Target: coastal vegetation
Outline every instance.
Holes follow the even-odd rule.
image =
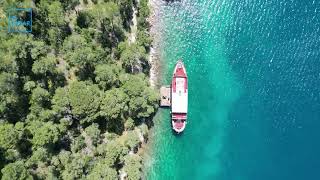
[[[80,1],[72,0],[40,0],[29,2],[33,15],[32,33],[9,33],[5,31],[0,32],[0,175],[1,179],[115,179],[123,177],[130,179],[141,179],[142,158],[140,148],[146,140],[152,117],[157,109],[158,95],[154,89],[149,86],[148,78],[150,65],[147,59],[151,44],[151,39],[149,35],[149,24],[147,20],[150,11],[146,0],[84,0]],[[1,1],[1,8],[2,16],[6,16],[8,9],[24,1],[11,1]],[[132,31],[132,18],[137,15],[137,32]],[[137,38],[133,41],[128,38],[132,33]],[[25,15],[22,13],[18,16],[23,19]],[[133,14],[136,9],[138,14]]]

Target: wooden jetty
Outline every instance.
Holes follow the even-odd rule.
[[[162,86],[160,89],[160,93],[161,97],[160,104],[161,107],[170,107],[171,105],[171,87],[169,86]]]

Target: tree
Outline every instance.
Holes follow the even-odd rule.
[[[87,11],[80,11],[78,16],[77,17],[77,25],[81,28],[88,28],[91,24],[92,17],[91,16]]]
[[[158,96],[156,92],[152,89],[151,88],[147,88],[141,93],[142,95],[140,96],[130,100],[129,105],[130,108],[133,114],[135,114],[137,118],[146,118],[155,113],[156,109],[158,106]]]
[[[145,49],[149,50],[150,46],[151,46],[152,40],[149,34],[149,33],[144,30],[138,30],[137,37],[137,44],[141,46],[144,46],[145,48]]]
[[[47,42],[56,50],[58,50],[66,36],[68,35],[69,31],[64,16],[65,12],[62,6],[64,5],[59,2],[60,1],[54,1],[50,2],[48,1],[43,0],[36,2],[36,7],[33,14],[34,18],[33,23],[33,33],[34,35],[43,39]]]
[[[125,129],[128,130],[133,130],[135,125],[134,122],[134,120],[133,119],[129,117],[126,121],[125,124]]]
[[[98,142],[100,138],[100,132],[98,124],[94,123],[93,124],[86,128],[85,131],[86,135],[91,139],[93,145],[97,145]]]
[[[31,112],[35,114],[39,114],[46,108],[50,107],[50,96],[49,92],[45,89],[40,87],[41,86],[37,86],[36,88],[32,90],[32,92],[30,100],[30,108]]]
[[[98,112],[100,104],[100,98],[101,94],[97,86],[95,85],[86,84],[85,82],[81,81],[76,81],[72,83],[71,82],[69,89],[69,97],[72,113],[76,119],[80,120],[80,123],[91,122],[93,122],[96,118],[98,116]]]
[[[149,26],[149,22],[148,24],[147,17],[149,16],[150,12],[150,10],[148,4],[148,0],[141,0],[139,4],[138,12],[139,16],[138,17],[138,28],[141,29],[147,29],[148,31]]]
[[[51,146],[58,141],[61,136],[59,129],[57,125],[52,123],[53,122],[42,122],[32,121],[34,122],[30,122],[30,124],[28,128],[32,134],[33,135],[32,142],[34,146],[34,147]]]
[[[0,148],[5,149],[15,149],[17,144],[19,140],[19,134],[17,130],[16,130],[12,124],[6,123],[0,123]]]
[[[63,44],[64,59],[73,67],[74,67],[78,68],[78,72],[81,79],[87,79],[92,77],[94,70],[94,66],[98,64],[105,63],[106,63],[108,59],[106,55],[106,50],[102,49],[100,45],[91,43],[87,41],[83,35],[72,35],[65,39],[65,40]]]
[[[47,150],[48,149],[42,148],[38,148],[38,149],[34,151],[32,155],[28,160],[27,163],[26,161],[27,166],[36,166],[40,164],[41,163],[45,163],[50,160],[50,155]]]
[[[60,0],[62,4],[65,11],[72,10],[78,5],[80,4],[80,1],[78,0]]]
[[[94,17],[96,20],[102,24],[104,24],[104,22],[107,26],[107,22],[110,23],[112,29],[116,25],[120,25],[115,23],[121,22],[119,8],[117,4],[113,2],[107,2],[105,3],[103,2],[98,4],[93,7],[91,12],[90,12]]]
[[[68,163],[64,164],[64,169],[62,173],[62,179],[68,180],[81,179],[85,177],[85,174],[87,174],[87,169],[89,168],[90,164],[90,162],[92,158],[84,155],[82,154],[77,153],[75,154],[74,154]]]
[[[12,74],[3,72],[4,73],[0,73],[0,119],[13,120],[16,118],[19,118],[19,113],[23,112],[20,105],[21,105],[21,98],[19,97],[19,93],[17,92],[18,82],[18,78],[16,74]]]
[[[21,155],[17,149],[8,149],[5,153],[5,157],[7,162],[13,162],[21,158]]]
[[[111,47],[116,47],[119,42],[119,41],[123,40],[124,37],[120,11],[119,12],[119,7],[116,3],[112,2],[101,2],[103,3],[96,4],[89,12],[92,17],[97,25],[97,29],[101,30],[103,32],[101,33],[100,34],[99,41],[101,42],[104,47],[113,48]]]
[[[79,136],[74,138],[72,143],[71,146],[71,151],[74,153],[78,152],[83,149],[86,145],[85,142],[85,138],[83,136]]]
[[[134,0],[121,0],[119,1],[118,2],[119,6],[122,20],[125,28],[128,30],[129,30],[131,21],[132,20],[133,12]]]
[[[1,170],[2,174],[2,180],[14,180],[12,179],[19,180],[32,180],[33,178],[25,166],[23,161],[17,161],[13,163],[11,163],[7,165]]]
[[[48,21],[51,25],[52,26],[48,31],[49,38],[50,44],[57,48],[62,44],[63,40],[65,37],[67,32],[65,27],[66,23],[63,17],[60,16],[64,14],[64,11],[62,7],[62,4],[58,1],[54,1],[48,5]]]
[[[90,173],[87,177],[88,180],[102,180],[100,179],[109,180],[113,180],[118,179],[117,171],[114,169],[109,167],[109,165],[102,162],[98,162],[94,167]]]
[[[124,93],[122,89],[118,88],[114,88],[105,92],[104,98],[101,105],[101,115],[102,115],[111,120],[117,119],[123,120],[125,115],[128,111],[128,107],[127,103],[129,99],[129,97]]]
[[[57,156],[52,156],[51,160],[51,164],[55,167],[57,168],[55,169],[61,173],[63,169],[64,169],[66,164],[70,163],[72,158],[72,153],[69,151],[67,151],[63,149],[64,150],[61,150]]]
[[[142,72],[143,66],[147,65],[146,54],[145,48],[136,44],[130,44],[132,45],[122,43],[119,47],[121,53],[120,55],[120,59],[123,64],[123,66],[127,71],[128,72],[132,73],[137,72]]]
[[[64,18],[62,16],[64,13],[64,9],[63,11],[62,4],[58,1],[54,1],[48,5],[48,22],[53,26],[63,26],[65,23]]]
[[[121,144],[114,140],[114,141],[107,142],[109,143],[99,145],[97,150],[100,155],[102,155],[104,164],[108,165],[110,167],[114,166],[119,160],[121,155],[122,155],[123,149],[124,148]]]
[[[53,97],[51,101],[52,105],[52,109],[55,115],[59,118],[65,117],[70,120],[71,118],[67,115],[71,115],[70,102],[70,98],[69,100],[68,93],[69,93],[67,88],[65,87],[61,88],[57,88]]]
[[[123,88],[125,93],[128,94],[130,99],[129,104],[129,108],[130,116],[133,118],[145,118],[149,116],[153,113],[154,113],[157,107],[158,100],[158,96],[156,92],[152,89],[148,87],[147,88],[147,83],[143,74],[138,74],[140,75],[133,75],[129,76],[128,80],[124,82]]]
[[[96,77],[95,78],[96,82],[100,85],[98,86],[104,90],[105,90],[109,89],[114,86],[116,87],[119,86],[119,76],[121,72],[121,68],[116,65],[112,64],[111,65],[103,64],[101,65],[96,66],[95,73]]]
[[[127,179],[130,180],[134,180],[141,179],[141,169],[142,167],[141,162],[142,160],[140,156],[135,154],[130,154],[126,156],[125,157],[125,161],[124,170],[127,174]]]
[[[134,150],[139,146],[140,142],[138,135],[135,131],[128,131],[125,139],[125,144],[130,150]]]
[[[57,74],[56,64],[57,62],[56,58],[52,55],[47,55],[49,56],[43,57],[35,61],[32,66],[32,70],[35,74],[39,75],[48,76],[52,76]]]

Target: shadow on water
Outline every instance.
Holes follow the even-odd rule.
[[[180,133],[175,132],[172,128],[172,134],[176,137],[182,137],[184,133],[184,131],[183,131]]]

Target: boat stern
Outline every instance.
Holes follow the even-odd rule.
[[[177,133],[180,133],[184,131],[186,124],[186,120],[175,119],[173,120],[172,121],[172,126],[173,130]]]

